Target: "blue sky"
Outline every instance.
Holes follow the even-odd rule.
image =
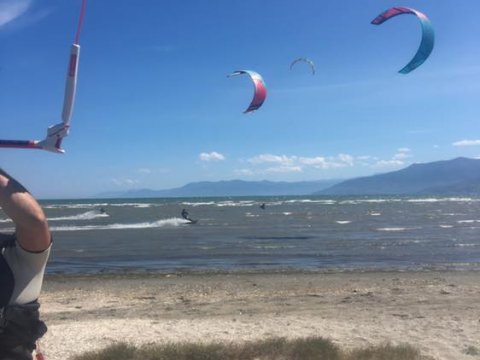
[[[449,159],[460,156],[480,157],[480,109],[477,102],[480,91],[479,2],[475,0],[411,0],[400,3],[387,0],[264,0],[225,1],[89,0],[81,41],[81,55],[77,96],[70,135],[64,141],[65,155],[29,150],[0,149],[0,164],[40,198],[90,197],[103,191],[142,188],[163,189],[181,186],[191,181],[240,179],[255,180],[292,181],[355,177],[396,170],[414,163]],[[0,0],[0,137],[4,139],[42,139],[47,127],[60,121],[68,53],[75,34],[81,0]],[[427,14],[435,28],[435,49],[425,63],[407,76],[398,73],[417,50],[421,34],[420,24],[413,15],[398,16],[379,26],[369,24],[373,18],[391,6],[410,6]],[[249,69],[261,73],[267,85],[268,95],[262,108],[251,114],[243,114],[252,97],[253,88],[247,77],[226,78],[233,70]],[[290,62],[301,56],[311,58],[318,68],[314,77],[302,63],[289,70]]]

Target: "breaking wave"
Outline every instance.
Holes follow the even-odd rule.
[[[58,217],[54,217],[48,218],[48,221],[55,221],[74,220],[91,220],[97,218],[103,218],[108,217],[110,216],[106,213],[102,213],[98,211],[94,210],[90,211],[87,211],[87,212],[75,215]]]
[[[118,223],[117,224],[97,225],[73,226],[57,226],[51,227],[51,231],[55,232],[70,231],[81,231],[104,230],[113,230],[136,229],[161,228],[164,227],[176,227],[185,224],[189,223],[187,220],[179,218],[170,218],[151,222],[133,223],[122,224]]]

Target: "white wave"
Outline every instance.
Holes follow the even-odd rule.
[[[414,203],[428,203],[441,202],[442,200],[443,199],[433,198],[424,198],[420,199],[410,199],[406,200],[407,202]]]
[[[466,244],[454,244],[454,247],[477,247],[478,245],[479,244],[468,243]]]
[[[379,212],[370,212],[369,215],[372,216],[380,216],[383,215]]]
[[[211,202],[183,202],[180,204],[187,206],[195,207],[200,206],[204,206],[215,205],[215,202],[213,201],[209,201]]]
[[[456,222],[458,223],[480,223],[480,220],[460,220],[458,221]]]
[[[12,233],[16,231],[16,229],[14,228],[2,228],[1,231],[5,233]]]
[[[129,202],[125,203],[87,203],[65,204],[57,204],[43,205],[42,207],[45,209],[88,209],[105,207],[109,206],[110,207],[128,207],[145,208],[155,206],[159,206],[162,204],[156,203],[157,204],[151,203],[138,203],[134,202],[130,203]]]
[[[404,227],[386,227],[384,228],[379,228],[375,230],[380,231],[385,231],[389,232],[404,231],[408,229]]]
[[[300,204],[307,203],[313,203],[328,204],[326,205],[332,204],[336,204],[336,200],[322,199],[315,200],[311,199],[294,199],[290,200],[287,200],[283,203],[287,204],[302,203]]]
[[[57,204],[43,205],[41,206],[45,209],[84,209],[99,208],[109,206],[112,204],[104,203],[77,203],[75,204]]]
[[[339,204],[341,205],[350,204],[354,205],[359,204],[359,201],[355,200],[342,200],[344,201],[340,201]]]
[[[216,206],[221,207],[250,207],[254,205],[254,202],[252,201],[241,201],[237,202],[231,201],[224,201],[216,204]]]
[[[248,212],[244,214],[246,215],[244,216],[249,217],[259,217],[259,215],[257,214],[253,214]]]
[[[429,203],[438,202],[468,202],[477,201],[480,199],[475,199],[467,197],[452,197],[448,198],[426,198],[412,199],[408,199],[407,202],[413,202],[411,203],[420,202],[418,203],[425,202],[431,202]]]
[[[347,224],[351,223],[351,221],[343,220],[340,220],[336,221],[336,223],[341,224]]]
[[[480,199],[471,198],[467,197],[451,197],[447,198],[417,198],[413,199],[391,198],[384,198],[362,199],[352,199],[342,200],[339,204],[351,204],[372,203],[408,202],[411,203],[424,203],[447,202],[476,202],[480,201]]]
[[[127,224],[119,224],[97,225],[73,226],[63,226],[51,227],[51,231],[55,231],[59,232],[64,231],[80,231],[103,230],[112,230],[135,229],[160,228],[165,227],[176,227],[184,224],[189,223],[187,220],[179,218],[170,218],[168,219],[164,219],[152,222],[135,223]]]
[[[281,201],[271,201],[273,202],[268,202],[267,205],[270,206],[274,206],[283,205],[283,202]]]
[[[292,214],[292,212],[283,212],[282,214],[286,216],[288,216]]]
[[[451,228],[454,226],[452,225],[438,225],[442,228]]]
[[[11,222],[13,221],[9,218],[5,219],[0,219],[0,223],[6,223]]]
[[[97,218],[109,217],[110,216],[106,213],[102,213],[96,210],[91,210],[93,211],[87,211],[87,212],[75,215],[69,216],[58,217],[54,217],[48,218],[48,221],[54,221],[75,220],[91,220]]]
[[[136,203],[114,203],[106,204],[106,206],[117,207],[130,207],[141,208],[145,208],[163,205],[158,203],[157,204],[151,203],[138,203],[134,202]]]

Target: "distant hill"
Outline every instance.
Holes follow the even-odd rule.
[[[352,179],[338,183],[329,188],[315,192],[316,195],[416,195],[424,194],[439,195],[457,195],[480,194],[480,160],[460,157],[452,160],[442,161],[420,164],[413,164],[402,170],[371,176]]]
[[[235,196],[258,196],[323,195],[327,196],[336,195],[453,195],[480,195],[480,159],[472,159],[460,157],[452,160],[410,165],[404,169],[392,172],[342,181],[338,180],[327,180],[296,182],[248,181],[237,180],[212,182],[193,182],[178,188],[163,190],[140,189],[123,192],[106,192],[95,196],[105,198],[137,198],[160,197],[212,197]]]
[[[308,195],[331,186],[341,180],[327,180],[296,182],[250,181],[232,180],[230,181],[206,182],[194,182],[178,188],[163,190],[142,189],[123,192],[107,192],[97,195],[97,197],[108,198],[136,198],[159,197],[211,197],[234,196],[250,196],[301,195]]]

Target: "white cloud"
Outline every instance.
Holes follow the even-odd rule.
[[[248,169],[237,169],[236,171],[235,169],[235,174],[241,176],[253,176],[254,174],[254,172],[252,170]]]
[[[354,157],[347,154],[340,154],[334,157],[325,157],[321,156],[311,157],[301,157],[293,155],[292,156],[267,154],[261,154],[249,159],[248,162],[254,165],[259,165],[267,163],[272,163],[279,164],[280,168],[271,168],[274,169],[284,169],[282,170],[291,169],[291,171],[302,171],[302,166],[307,166],[319,169],[325,169],[352,166],[354,165]]]
[[[374,156],[369,155],[355,156],[345,153],[340,153],[334,156],[320,156],[306,157],[294,155],[287,155],[263,154],[257,155],[247,160],[252,167],[249,169],[236,170],[236,175],[248,175],[290,173],[308,173],[309,170],[331,170],[345,168],[361,167],[374,168],[391,168],[404,166],[409,158],[413,157],[411,149],[404,147],[398,149],[390,158],[384,159]]]
[[[411,157],[413,156],[408,152],[398,152],[393,156],[392,160],[396,160],[402,162],[402,161]]]
[[[249,162],[253,164],[272,163],[276,163],[284,165],[289,165],[293,163],[297,160],[296,156],[289,157],[285,155],[260,154],[248,160]]]
[[[266,172],[269,173],[294,173],[303,172],[302,167],[298,166],[280,166],[278,167],[274,167],[266,169]]]
[[[337,160],[344,166],[353,166],[354,164],[354,157],[348,154],[340,154],[337,156]]]
[[[33,0],[0,0],[0,27],[9,23],[24,14],[29,8]]]
[[[200,160],[203,161],[207,162],[214,161],[222,161],[226,159],[227,158],[223,155],[219,153],[215,152],[211,152],[209,153],[201,153],[199,156]]]
[[[135,172],[142,174],[147,174],[147,175],[152,173],[152,170],[147,168],[141,168],[139,169]]]
[[[132,186],[137,185],[141,182],[140,181],[136,179],[124,178],[126,179],[121,179],[113,178],[115,179],[111,179],[111,182],[117,186],[121,187],[126,186]]]
[[[390,159],[392,160],[380,160],[373,164],[372,167],[380,168],[387,167],[395,167],[404,165],[404,162],[400,160]]]
[[[379,168],[398,167],[406,165],[406,160],[413,157],[412,152],[411,154],[411,149],[407,148],[399,148],[395,154],[390,159],[386,159],[370,158],[375,161],[369,165],[374,168]]]
[[[304,165],[313,166],[314,168],[321,169],[339,168],[343,167],[354,166],[354,157],[348,154],[339,154],[338,156],[325,158],[320,156],[316,157],[303,157],[299,158],[299,162]]]
[[[304,165],[313,166],[319,168],[327,168],[328,166],[328,162],[326,158],[324,157],[319,156],[317,157],[303,157],[299,158],[300,163]]]
[[[479,146],[480,144],[480,140],[459,140],[461,141],[457,141],[453,143],[452,144],[452,145],[457,147],[472,146]]]
[[[265,164],[275,164],[279,165],[262,170],[267,173],[282,173],[303,172],[306,168],[323,169],[328,169],[346,167],[350,167],[355,165],[355,159],[352,155],[340,153],[339,155],[331,157],[318,156],[312,157],[304,157],[293,155],[289,156],[285,155],[261,154],[246,160],[251,164],[257,167],[257,171],[258,173],[258,168]]]

